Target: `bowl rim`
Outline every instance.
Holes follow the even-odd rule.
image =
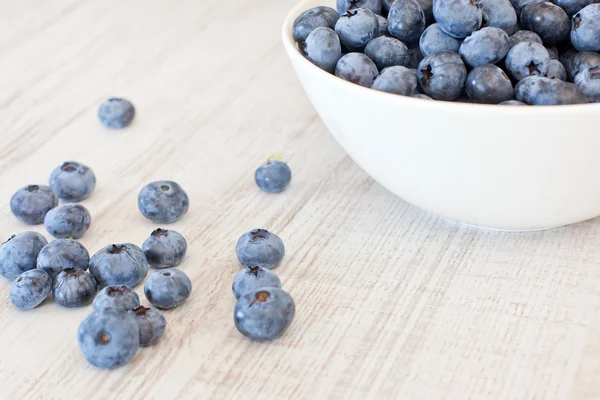
[[[379,91],[349,82],[325,71],[313,64],[301,54],[293,37],[292,30],[294,21],[303,12],[318,5],[325,6],[329,0],[302,0],[295,5],[286,16],[282,25],[281,34],[283,43],[289,57],[295,61],[311,69],[313,73],[322,74],[323,78],[330,80],[331,84],[339,86],[348,90],[355,91],[357,95],[386,97],[387,101],[396,102],[400,105],[418,105],[423,106],[425,102],[429,108],[436,109],[440,107],[446,109],[450,108],[457,111],[468,111],[474,108],[482,109],[499,114],[515,113],[554,114],[561,110],[570,112],[577,111],[587,112],[599,110],[600,103],[539,106],[501,106],[494,104],[469,103],[421,99]]]

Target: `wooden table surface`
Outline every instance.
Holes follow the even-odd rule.
[[[137,191],[146,183],[160,179],[177,180],[191,196],[190,212],[170,227],[185,234],[190,246],[182,268],[190,277],[195,289],[186,304],[166,313],[167,333],[156,346],[140,351],[127,366],[111,371],[96,370],[83,359],[76,342],[76,329],[91,307],[67,311],[50,302],[31,312],[18,312],[8,301],[9,281],[0,282],[0,398],[5,399],[231,399],[386,399],[600,399],[600,220],[545,232],[515,234],[480,231],[454,224],[421,211],[388,193],[355,165],[329,135],[306,98],[286,58],[279,37],[280,23],[296,0],[222,1],[96,0],[0,0],[0,234],[4,236],[30,229],[17,221],[9,212],[9,198],[21,185],[46,183],[52,168],[69,159],[91,165],[99,179],[96,192],[83,203],[92,212],[93,226],[80,241],[93,253],[109,243],[141,243],[157,225],[145,220],[136,208]],[[283,337],[271,343],[252,343],[237,332],[232,321],[235,302],[230,290],[231,278],[240,269],[233,249],[239,235],[258,226],[280,234],[288,250],[282,266],[276,270],[297,304],[296,320]],[[293,170],[293,184],[281,195],[263,195],[253,182],[253,170],[272,153],[282,154]],[[133,125],[124,131],[105,131],[95,118],[98,104],[110,95],[131,98],[139,112]]]

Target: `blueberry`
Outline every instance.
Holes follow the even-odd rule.
[[[109,308],[125,311],[128,311],[136,308],[140,306],[139,296],[130,288],[124,285],[119,286],[107,286],[100,291],[96,296],[93,302],[93,306],[94,310],[99,310]]]
[[[547,0],[510,0],[518,16],[526,6],[532,4],[545,2]]]
[[[87,250],[83,245],[76,241],[71,239],[58,239],[49,243],[42,248],[37,257],[37,268],[45,271],[54,279],[63,269],[70,268],[76,268],[84,270],[88,270],[89,260],[89,254]]]
[[[379,28],[379,23],[375,14],[371,11],[367,9],[357,8],[349,11],[340,17],[335,27],[335,31],[339,37],[342,45],[349,51],[362,51],[368,42],[377,36]]]
[[[573,16],[572,20],[571,39],[572,44],[578,51],[583,52],[591,51],[594,52],[600,52],[600,4],[592,4],[587,6]]]
[[[342,57],[342,53],[340,41],[338,35],[331,29],[323,27],[319,27],[312,31],[310,35],[307,38],[304,48],[304,52],[308,60],[320,68],[328,72],[333,73],[337,62]]]
[[[542,45],[532,42],[522,42],[515,45],[509,52],[506,58],[505,64],[508,70],[514,79],[520,80],[528,76],[543,76],[547,74],[550,59],[548,52]]]
[[[242,334],[253,340],[271,340],[276,338],[282,334],[292,323],[295,313],[295,304],[291,296],[286,292],[280,289],[266,287],[268,288],[260,288],[249,292],[240,297],[234,309],[234,321],[237,328]]]
[[[368,43],[365,49],[365,53],[376,65],[380,71],[388,67],[395,66],[408,66],[410,59],[406,45],[397,39],[390,37],[378,37]]]
[[[380,15],[376,15],[379,25],[378,31],[376,36],[378,37],[383,36],[387,36],[389,35],[388,26],[388,22],[386,18]]]
[[[418,78],[424,93],[437,100],[442,100],[451,101],[457,99],[462,93],[464,89],[467,76],[467,70],[461,58],[457,53],[451,52],[439,52],[425,58],[419,65],[418,72]]]
[[[427,26],[435,22],[435,20],[433,14],[433,0],[416,0],[419,4],[425,15],[426,22],[426,26]]]
[[[88,210],[83,205],[68,204],[66,205],[59,206],[49,211],[46,215],[44,222],[46,230],[53,236],[56,238],[70,238],[77,239],[83,236],[89,228],[91,221],[91,216]]]
[[[166,326],[166,320],[161,312],[155,308],[151,307],[149,308],[141,306],[128,312],[135,317],[139,330],[139,341],[141,347],[147,347],[152,345],[158,341],[163,336]]]
[[[387,12],[389,12],[390,9],[395,0],[382,0],[382,9]]]
[[[274,269],[279,265],[285,254],[285,248],[283,242],[278,236],[263,229],[255,229],[242,235],[239,239],[236,245],[236,253],[241,264],[245,266],[258,266],[269,269]]]
[[[528,105],[520,101],[516,100],[509,100],[498,104],[501,105],[505,105],[520,106],[524,106]]]
[[[510,49],[509,38],[505,31],[499,28],[491,27],[486,27],[475,32],[464,40],[460,47],[459,53],[468,65],[475,67],[486,64],[496,64],[504,58]]]
[[[190,280],[185,273],[177,269],[170,269],[165,271],[157,271],[150,275],[144,286],[144,293],[149,302],[155,306],[162,309],[170,309],[179,305],[187,299],[191,293],[192,289],[192,285]]]
[[[522,28],[533,31],[539,35],[545,44],[552,45],[560,42],[569,36],[570,28],[570,24],[569,17],[563,9],[549,2],[528,4],[522,11],[520,17],[520,24]]]
[[[518,28],[516,11],[509,0],[481,0],[477,3],[482,10],[482,26],[496,27],[505,31],[509,36],[514,34]]]
[[[593,67],[600,66],[600,54],[593,52],[585,52],[581,53],[576,53],[569,59],[564,64],[569,74],[573,79],[582,71],[588,68]]]
[[[382,10],[382,0],[337,0],[336,4],[337,10],[340,16],[344,15],[350,10],[354,10],[360,8],[367,9],[376,14],[380,14]]]
[[[335,71],[335,75],[347,81],[366,87],[371,87],[374,79],[378,74],[378,69],[372,60],[367,56],[361,53],[350,53],[343,56],[337,63]]]
[[[433,12],[435,19],[442,30],[451,36],[461,39],[465,38],[481,27],[482,21],[482,10],[474,0],[434,0],[433,5]]]
[[[373,89],[385,92],[406,96],[413,96],[418,93],[419,84],[418,83],[417,76],[408,68],[401,66],[394,66],[385,68],[375,80],[372,87]]]
[[[185,238],[178,232],[171,230],[157,229],[151,233],[150,237],[143,242],[142,249],[150,265],[155,268],[166,268],[176,266],[180,264],[185,256],[187,251],[187,243]]]
[[[413,97],[413,98],[417,98],[425,100],[433,100],[432,98],[424,94],[416,94]]]
[[[15,193],[10,200],[10,207],[13,214],[22,222],[29,225],[35,225],[43,223],[47,213],[58,205],[58,199],[50,187],[41,185],[28,185]]]
[[[539,76],[529,76],[520,81],[515,88],[515,95],[516,99],[530,105],[553,105],[576,104],[583,104],[589,101],[574,84]]]
[[[275,159],[269,158],[266,163],[262,164],[255,172],[255,182],[262,191],[266,193],[279,193],[285,190],[291,181],[291,168],[285,163]]]
[[[458,52],[461,44],[461,41],[447,34],[442,30],[440,28],[438,24],[431,24],[422,34],[419,41],[419,47],[423,56],[429,56],[437,52],[445,51]]]
[[[111,98],[102,103],[98,112],[98,116],[101,122],[106,128],[113,129],[121,129],[127,127],[132,121],[135,115],[135,109],[132,103],[125,99],[117,98]]]
[[[566,11],[568,15],[573,15],[575,14],[587,6],[591,4],[598,3],[600,0],[552,0],[553,3],[561,7]]]
[[[38,255],[43,247],[47,244],[46,239],[40,234],[36,232],[25,232],[12,236],[0,246],[0,274],[12,281],[24,272],[35,268]]]
[[[101,287],[112,285],[118,286],[123,285],[133,288],[144,279],[148,272],[149,266],[147,259],[142,250],[134,244],[128,243],[124,244],[114,244],[106,246],[91,257],[89,264],[89,271],[96,279]]]
[[[394,2],[391,7],[388,17],[388,29],[390,34],[406,44],[414,44],[418,43],[420,37],[426,27],[426,16],[420,4],[415,0],[403,0]]]
[[[34,308],[41,304],[48,296],[52,289],[52,279],[44,270],[33,269],[25,272],[18,276],[12,284],[10,288],[10,299],[12,304],[16,307],[23,310],[29,310]]]
[[[140,335],[137,321],[133,314],[113,309],[104,309],[92,312],[80,325],[78,331],[78,344],[86,360],[96,367],[110,369],[124,365],[133,358],[140,345],[139,341]]]
[[[304,43],[306,39],[313,30],[319,27],[324,27],[333,29],[339,17],[338,13],[333,8],[322,6],[312,8],[304,12],[297,17],[293,24],[293,36],[297,43],[302,44]]]
[[[596,103],[600,102],[600,66],[585,69],[578,74],[575,78],[574,82],[584,95],[592,102]]]
[[[514,92],[512,84],[509,78],[503,70],[496,66],[491,64],[486,64],[474,68],[468,75],[466,83],[466,92],[470,99],[475,103],[494,104],[498,104],[513,99]]]
[[[171,181],[157,181],[149,184],[142,188],[138,197],[138,208],[144,216],[154,222],[163,224],[175,222],[181,218],[187,213],[189,206],[189,199],[186,193],[179,184]]]
[[[82,164],[75,162],[65,162],[54,170],[50,177],[50,186],[59,198],[65,201],[72,202],[80,201],[86,198],[92,193],[95,188],[96,180],[94,173],[90,168]]]
[[[75,268],[67,268],[58,274],[54,281],[52,290],[54,301],[60,305],[69,308],[82,307],[90,303],[94,298],[98,290],[98,284],[93,276],[83,270]]]
[[[548,70],[546,75],[548,78],[557,79],[564,81],[567,81],[567,73],[565,68],[561,62],[555,59],[551,59],[553,60],[550,60]]]
[[[559,52],[557,47],[553,45],[554,46],[545,46],[549,54],[550,59],[553,60],[558,60],[559,56]]]
[[[533,42],[537,43],[541,45],[544,43],[538,34],[534,32],[526,30],[519,30],[509,38],[509,42],[510,48],[514,47],[516,44],[524,42]]]
[[[247,292],[256,290],[257,288],[268,287],[281,288],[281,282],[278,276],[269,270],[261,267],[246,267],[237,273],[233,278],[232,289],[234,296],[238,299]]]
[[[421,52],[418,45],[408,46],[408,52],[410,59],[409,63],[407,67],[411,68],[412,69],[417,69],[420,63],[424,58],[423,54]]]

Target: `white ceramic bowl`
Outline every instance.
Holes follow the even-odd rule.
[[[499,230],[531,230],[546,229],[574,223],[600,215],[600,104],[543,107],[493,106],[421,100],[380,92],[347,82],[323,71],[304,58],[298,50],[292,36],[293,21],[302,11],[320,5],[336,6],[334,0],[304,0],[294,7],[284,22],[282,32],[283,42],[296,72],[312,104],[331,133],[355,162],[385,188],[410,203],[448,219],[475,226]]]

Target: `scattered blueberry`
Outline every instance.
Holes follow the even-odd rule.
[[[334,73],[336,64],[342,56],[341,44],[338,35],[331,29],[323,27],[314,29],[308,37],[307,37],[304,49],[307,59],[311,61],[311,62],[327,72]]]
[[[242,334],[253,340],[271,340],[276,338],[282,334],[292,323],[295,313],[295,305],[291,296],[286,292],[280,289],[266,287],[268,288],[260,288],[245,294],[239,298],[234,310],[234,321],[237,328]]]
[[[140,306],[140,302],[139,297],[132,289],[124,285],[119,286],[107,286],[100,291],[96,296],[93,302],[93,306],[94,310],[99,310],[109,308],[125,311],[128,311],[136,308]]]
[[[546,75],[548,78],[557,79],[564,81],[567,81],[567,73],[565,68],[561,62],[555,59],[551,59],[549,63],[548,70]]]
[[[509,43],[511,50],[517,43],[528,42],[533,42],[537,43],[541,45],[543,44],[542,40],[538,34],[534,32],[527,30],[519,30],[509,38]]]
[[[420,37],[426,27],[426,16],[419,2],[415,0],[404,0],[400,1],[395,1],[391,6],[388,17],[388,29],[390,34],[406,44],[414,44],[418,43]]]
[[[47,213],[58,205],[58,198],[50,187],[41,185],[28,185],[15,193],[10,200],[10,207],[13,214],[24,223],[30,225],[42,224]]]
[[[170,270],[157,271],[151,274],[144,286],[144,293],[149,302],[155,306],[162,309],[170,309],[179,305],[187,299],[191,293],[192,289],[192,285],[190,280],[185,273],[177,269],[168,269]]]
[[[564,65],[567,70],[568,74],[574,79],[580,72],[588,68],[593,67],[600,66],[600,54],[592,52],[575,53]]]
[[[78,331],[78,344],[86,360],[96,367],[110,369],[124,365],[133,358],[140,345],[139,341],[140,335],[137,321],[133,314],[113,309],[104,309],[92,312],[80,325]]]
[[[376,36],[378,37],[383,36],[387,36],[389,35],[387,18],[384,17],[380,15],[376,15],[379,25],[378,31]]]
[[[0,245],[0,274],[8,279],[13,280],[26,271],[36,268],[36,260],[41,250],[47,243],[46,239],[40,234],[36,232],[24,232],[19,234],[11,236],[7,241]]]
[[[382,36],[372,40],[368,43],[365,49],[365,53],[376,65],[379,71],[392,66],[406,66],[409,64],[410,58],[407,47],[402,42],[395,38]]]
[[[166,326],[166,320],[161,312],[155,308],[141,306],[129,311],[135,318],[139,329],[139,341],[141,347],[147,347],[152,345],[158,341],[163,336]]]
[[[332,8],[323,6],[319,6],[308,10],[299,15],[294,22],[293,27],[293,36],[297,43],[302,44],[304,43],[306,39],[313,30],[319,27],[324,27],[333,29],[339,17],[338,13]]]
[[[77,204],[69,204],[65,205],[59,206],[49,211],[46,215],[44,222],[47,231],[56,238],[70,238],[77,239],[83,236],[88,229],[91,223],[91,216],[89,212],[84,206]]]
[[[574,84],[539,76],[529,76],[520,81],[515,88],[515,95],[516,99],[530,105],[554,105],[577,104],[583,104],[588,102],[587,98],[581,92]]]
[[[54,279],[63,269],[70,268],[76,268],[84,270],[88,270],[89,260],[89,254],[86,248],[78,242],[72,239],[58,239],[49,243],[42,248],[37,257],[37,268],[45,271]]]
[[[75,162],[65,162],[54,170],[50,177],[50,186],[59,198],[65,201],[72,202],[80,201],[86,198],[92,193],[95,188],[96,180],[95,175],[90,168],[82,164]]]
[[[83,270],[74,268],[66,268],[55,277],[52,290],[54,301],[60,305],[69,308],[82,307],[90,303],[94,298],[98,290],[98,284],[92,275]]]
[[[185,238],[179,233],[172,230],[156,229],[142,245],[142,249],[150,265],[155,268],[166,268],[176,266],[180,264],[185,256],[187,251],[187,243]]]
[[[510,49],[509,38],[505,31],[499,28],[491,27],[485,27],[475,32],[466,38],[462,43],[460,47],[459,53],[468,65],[475,67],[486,64],[495,64],[503,59],[507,54]]]
[[[598,0],[552,0],[553,3],[562,8],[566,11],[568,15],[572,16],[587,6],[591,4],[598,3]]]
[[[559,57],[559,53],[558,48],[554,45],[552,46],[545,46],[549,54],[550,59],[553,60],[558,60]]]
[[[276,235],[264,229],[255,229],[242,235],[239,239],[236,245],[236,253],[241,264],[245,266],[258,266],[269,269],[274,269],[279,265],[285,254],[285,248],[282,240]]]
[[[464,89],[467,76],[467,70],[461,58],[457,53],[449,52],[439,52],[425,58],[420,64],[418,70],[418,79],[425,93],[433,99],[451,101],[456,99],[460,96]]]
[[[530,30],[538,34],[546,45],[552,45],[560,42],[569,36],[570,28],[570,24],[569,17],[563,9],[549,2],[543,2],[539,3],[533,3],[526,6],[522,11],[520,17],[520,24],[523,29]]]
[[[268,287],[281,288],[281,281],[277,275],[269,270],[261,267],[246,267],[237,273],[233,278],[232,289],[234,296],[238,299],[244,294],[250,291],[253,291],[259,288]]]
[[[509,78],[501,68],[491,64],[486,64],[474,68],[468,75],[466,83],[466,92],[470,99],[475,103],[494,104],[498,104],[507,101],[512,100],[514,93],[512,84]]]
[[[549,62],[550,60],[548,52],[542,45],[532,42],[522,42],[517,44],[509,51],[505,61],[505,64],[508,70],[516,80],[520,80],[528,76],[545,76],[548,70]]]
[[[482,10],[474,0],[435,0],[433,3],[433,13],[436,21],[442,30],[451,36],[461,39],[465,38],[481,27],[482,21]]]
[[[596,66],[596,67],[587,68],[580,72],[575,78],[574,82],[584,95],[592,102],[596,103],[600,102],[600,67]]]
[[[335,30],[344,48],[351,52],[354,51],[362,51],[368,42],[377,36],[379,28],[379,23],[375,14],[371,10],[359,8],[351,10],[340,17],[335,26]]]
[[[518,16],[520,16],[520,14],[524,8],[528,5],[538,3],[544,2],[547,0],[510,0]]]
[[[262,191],[266,193],[279,193],[285,190],[291,181],[291,170],[288,164],[271,157],[255,171],[255,182]]]
[[[133,288],[144,279],[148,272],[149,266],[147,259],[142,250],[134,244],[128,243],[124,244],[114,244],[106,246],[91,257],[89,264],[89,271],[96,279],[101,287],[112,285],[118,286],[123,285]]]
[[[384,69],[375,80],[372,87],[373,89],[385,92],[411,97],[418,93],[419,84],[418,83],[417,76],[408,68],[401,66],[393,66]]]
[[[113,129],[121,129],[127,127],[132,121],[135,115],[135,109],[132,103],[125,99],[117,98],[110,98],[101,105],[98,112],[98,116],[101,122],[106,128]]]
[[[347,81],[366,87],[371,87],[374,79],[378,74],[378,70],[376,66],[370,58],[362,53],[349,53],[342,57],[338,62],[336,66],[335,75]]]
[[[432,24],[424,31],[419,40],[419,47],[423,56],[429,56],[437,52],[445,51],[458,52],[461,44],[461,41],[447,34],[442,30],[440,28],[438,24]]]
[[[380,14],[382,10],[382,0],[337,0],[336,4],[337,10],[340,16],[346,14],[350,10],[354,10],[360,8],[367,9],[376,14]]]
[[[572,17],[571,40],[574,47],[581,52],[586,52],[591,51],[596,52],[600,52],[600,4],[591,4],[584,8]]]
[[[10,288],[10,299],[12,304],[16,307],[23,310],[29,310],[34,308],[41,304],[48,296],[52,289],[52,279],[44,270],[33,269],[24,272],[15,279]]]
[[[509,100],[498,104],[503,105],[521,106],[525,106],[528,105],[520,101],[516,100]]]
[[[517,15],[515,10],[509,0],[481,0],[477,3],[482,10],[482,27],[496,27],[505,31],[510,37],[518,30]]]
[[[154,222],[163,224],[170,223],[177,221],[187,213],[189,206],[189,199],[185,191],[177,183],[170,181],[156,181],[145,186],[140,192],[138,198],[138,208],[144,216]]]

